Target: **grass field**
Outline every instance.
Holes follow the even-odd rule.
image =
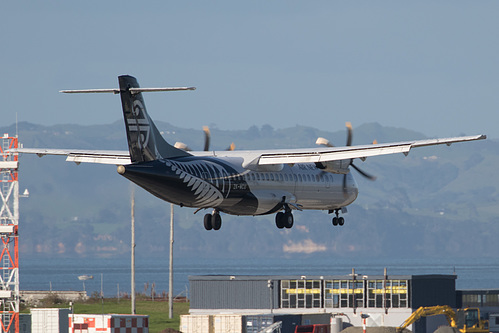
[[[158,333],[168,328],[179,330],[180,320],[180,315],[188,314],[189,308],[189,303],[174,303],[173,310],[173,319],[168,318],[169,313],[168,302],[164,301],[136,300],[136,313],[139,314],[149,315],[149,333]],[[131,301],[128,299],[119,299],[105,298],[102,303],[101,299],[93,299],[83,302],[76,302],[73,304],[74,308],[74,313],[79,314],[131,314]],[[69,308],[69,304],[56,302],[52,304],[45,303],[43,307]],[[29,312],[28,308],[21,312]]]

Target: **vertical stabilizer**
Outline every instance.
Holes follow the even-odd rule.
[[[128,143],[130,155],[132,163],[144,162],[151,161],[163,158],[170,158],[186,156],[190,156],[190,154],[182,150],[176,148],[166,142],[153,122],[147,113],[144,101],[141,92],[130,91],[130,88],[140,88],[136,78],[127,75],[119,76],[120,97],[121,97]]]

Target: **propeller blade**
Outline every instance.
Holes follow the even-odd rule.
[[[184,150],[185,151],[191,151],[191,150],[185,143],[181,142],[176,142],[174,145],[175,148]]]
[[[317,145],[321,145],[329,147],[334,147],[334,145],[330,143],[330,141],[325,138],[321,137],[319,137],[318,139],[317,137],[316,143]]]
[[[205,138],[204,151],[209,151],[209,150],[211,135],[209,128],[207,126],[203,126],[203,130],[205,135]]]
[[[350,122],[346,122],[347,134],[347,139],[346,146],[350,146],[352,145],[352,141],[353,133],[352,126]]]
[[[231,144],[227,149],[226,147],[226,151],[234,151],[235,149],[235,145],[236,144],[232,143]]]
[[[376,180],[378,178],[374,176],[369,174],[362,170],[358,167],[352,163],[350,165],[358,172],[363,176],[368,179],[372,181]]]

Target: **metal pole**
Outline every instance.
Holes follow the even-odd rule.
[[[383,305],[385,309],[385,314],[388,314],[387,299],[386,300],[387,296],[387,269],[385,266],[384,270],[384,274],[383,291]]]
[[[173,253],[174,231],[174,206],[175,205],[171,204],[170,225],[170,243],[169,266],[169,319],[173,319]]]
[[[136,315],[135,292],[135,209],[134,188],[132,184],[131,193],[131,314]]]

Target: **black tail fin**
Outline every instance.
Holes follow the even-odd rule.
[[[151,161],[163,158],[170,158],[186,156],[190,156],[190,154],[182,150],[176,148],[166,142],[153,122],[147,113],[144,101],[141,92],[132,92],[129,88],[140,88],[137,79],[131,76],[125,75],[119,77],[119,84],[127,136],[130,155],[132,163],[144,162]]]

